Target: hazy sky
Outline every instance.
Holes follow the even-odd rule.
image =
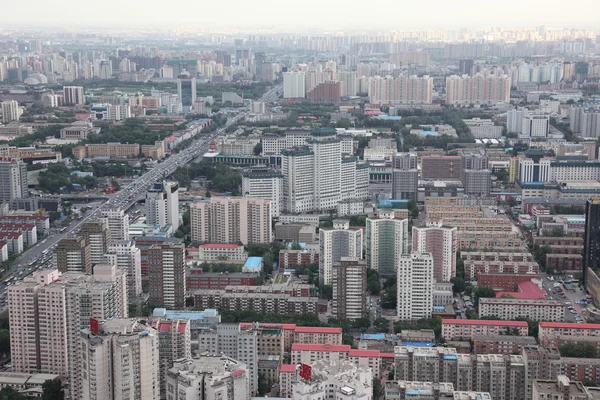
[[[264,0],[227,0],[223,1],[207,0],[178,1],[158,0],[109,0],[76,2],[72,0],[3,0],[0,16],[0,23],[10,25],[77,27],[94,26],[128,27],[188,24],[216,27],[249,26],[274,26],[284,30],[300,27],[318,28],[322,30],[355,28],[372,30],[403,29],[423,29],[502,26],[508,27],[541,25],[600,28],[600,5],[598,0],[581,0],[571,3],[560,0],[350,0],[316,0],[286,1]]]

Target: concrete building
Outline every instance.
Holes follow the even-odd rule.
[[[600,324],[585,324],[561,322],[539,322],[539,341],[541,345],[549,347],[554,347],[558,348],[565,343],[574,342],[593,342],[598,343],[600,338]]]
[[[434,276],[434,265],[433,258],[430,253],[425,253],[414,252],[402,255],[399,259],[397,273],[397,315],[398,319],[407,321],[431,317],[433,306],[433,293],[435,281]]]
[[[18,102],[14,100],[8,100],[0,102],[0,115],[2,119],[2,124],[7,124],[13,121],[18,121],[20,118],[20,112]]]
[[[408,169],[404,170],[398,169],[393,169],[392,174],[392,198],[398,200],[407,200],[416,201],[418,191],[419,173],[417,169]]]
[[[85,121],[78,121],[68,126],[60,129],[60,138],[70,140],[86,140],[90,134],[94,134],[98,132],[93,126],[91,122]]]
[[[367,312],[366,304],[367,280],[366,282],[367,268],[366,262],[354,257],[342,257],[339,262],[333,264],[333,270],[332,282],[333,292],[333,315],[340,320],[344,319],[353,320],[365,317]]]
[[[319,278],[321,284],[331,285],[333,277],[333,269],[334,263],[341,261],[342,257],[354,257],[362,260],[363,244],[362,228],[351,228],[348,220],[334,220],[332,228],[322,228],[319,233],[320,239]]]
[[[352,96],[356,96],[358,92],[358,80],[356,71],[337,71],[335,75],[336,80],[342,82],[342,88],[343,86],[342,95],[349,97]]]
[[[401,255],[407,253],[408,249],[408,219],[396,219],[388,212],[379,212],[379,218],[367,218],[366,223],[366,233],[365,242],[366,260],[368,268],[377,270],[380,276],[391,276],[395,275],[398,261]]]
[[[27,174],[27,168],[25,163],[18,159],[8,158],[4,157],[0,159],[0,201],[7,202],[17,198],[29,197]]]
[[[219,244],[207,243],[199,246],[197,256],[193,253],[191,254],[194,260],[200,262],[229,262],[241,264],[248,258],[248,253],[245,251],[243,246],[235,244]],[[190,247],[186,250],[190,253]]]
[[[185,248],[183,244],[165,243],[154,245],[147,250],[148,266],[149,296],[149,303],[155,306],[183,309],[185,305],[186,292],[185,261]]]
[[[475,118],[471,119],[466,119],[462,121],[469,127],[472,134],[475,139],[481,139],[485,138],[492,139],[499,139],[502,135],[502,129],[503,129],[501,125],[495,125],[491,119],[486,119]]]
[[[463,171],[464,179],[463,183],[464,185],[464,193],[470,195],[476,196],[485,197],[489,196],[491,189],[491,177],[492,173],[489,169],[477,170],[470,169]]]
[[[421,157],[421,179],[428,179],[443,180],[448,179],[462,179],[462,156],[440,156],[434,155],[432,156],[425,156]]]
[[[294,71],[290,72],[283,72],[283,97],[287,99],[302,98],[306,97],[305,76],[305,72]]]
[[[129,297],[137,297],[142,293],[141,274],[141,252],[139,248],[137,248],[133,240],[112,240],[110,245],[108,247],[109,254],[114,255],[117,268],[127,271],[127,285]]]
[[[280,172],[273,169],[261,166],[257,166],[245,170],[242,176],[242,195],[271,201],[271,217],[278,217],[283,208],[283,176]]]
[[[85,105],[85,101],[84,88],[81,86],[64,86],[63,88],[64,100],[64,104],[68,106],[74,106],[79,107]]]
[[[106,262],[106,258],[111,241],[110,230],[109,230],[107,221],[101,219],[99,220],[86,222],[81,229],[80,234],[85,240],[90,252],[90,259],[92,266],[97,264]]]
[[[54,263],[60,272],[80,272],[91,275],[93,266],[91,256],[91,249],[89,244],[83,236],[78,236],[74,237],[68,237],[61,239],[54,252]]]
[[[442,322],[442,337],[447,340],[473,340],[476,335],[510,335],[527,336],[528,332],[528,324],[524,321],[511,321],[489,320],[466,320],[444,319]]]
[[[428,221],[426,227],[419,227],[413,226],[412,231],[412,250],[424,253],[430,253],[433,259],[434,279],[438,282],[449,282],[456,274],[457,233],[457,228],[447,226],[443,226],[441,222]]]
[[[191,224],[191,238],[193,242],[202,243],[227,243],[231,244],[240,243],[246,245],[250,243],[270,243],[272,239],[271,211],[272,205],[271,201],[252,197],[213,197],[208,201],[193,203],[190,208]]]
[[[223,355],[204,355],[197,358],[178,359],[168,371],[166,376],[167,398],[173,400],[250,400],[249,377],[246,365],[230,357]]]
[[[151,225],[158,225],[162,227],[169,224],[176,230],[179,226],[179,193],[178,195],[179,186],[178,182],[164,182],[160,183],[156,183],[150,188],[146,194],[146,213],[147,223]]]
[[[589,400],[594,398],[586,387],[580,381],[570,381],[568,377],[564,375],[558,375],[554,380],[534,380],[532,390],[532,400]]]
[[[189,72],[184,70],[178,77],[177,83],[178,95],[178,102],[184,107],[190,108],[196,101],[196,78],[192,76]]]
[[[80,331],[79,343],[81,356],[79,367],[82,371],[79,383],[81,389],[77,398],[84,399],[102,399],[113,400],[131,398],[158,400],[160,396],[159,365],[159,342],[156,330],[134,319],[113,318],[109,320],[93,323],[87,328]]]
[[[561,301],[553,300],[524,299],[504,298],[483,298],[479,300],[479,314],[481,317],[488,316],[496,316],[502,319],[506,319],[513,320],[518,317],[525,317],[539,321],[552,321],[559,322],[564,320],[564,306]]]
[[[545,114],[530,114],[523,117],[521,133],[519,134],[519,138],[547,138],[549,131],[549,127],[550,125],[549,120],[550,116]]]
[[[510,97],[511,78],[505,75],[499,76],[485,76],[479,73],[472,76],[467,75],[459,76],[454,75],[446,78],[446,104],[453,105],[486,104],[494,104],[500,102],[509,103]]]
[[[104,207],[101,212],[102,218],[107,219],[112,241],[113,240],[116,241],[129,240],[129,215],[122,209],[118,207]]]
[[[396,77],[388,76],[384,77],[378,76],[371,77],[368,83],[368,93],[370,104],[384,104],[388,105],[403,104],[432,104],[433,83],[433,79],[427,75],[420,77],[413,75],[411,76],[401,75]]]
[[[523,127],[523,121],[524,117],[528,117],[529,113],[529,110],[525,108],[516,108],[510,109],[507,113],[507,129],[508,133],[514,133],[521,134]]]

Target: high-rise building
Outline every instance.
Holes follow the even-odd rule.
[[[362,229],[358,228],[350,227],[348,220],[343,220],[339,219],[333,221],[333,227],[320,229],[319,233],[320,237],[319,279],[321,284],[332,285],[334,263],[341,261],[342,257],[354,257],[362,260],[363,240]]]
[[[212,197],[209,201],[194,203],[190,206],[191,228],[191,237],[192,241],[200,243],[241,243],[245,245],[252,243],[270,243],[272,236],[271,213],[272,204],[270,200],[265,200],[252,197]]]
[[[183,71],[178,77],[177,85],[178,91],[178,102],[182,104],[183,107],[191,107],[195,103],[196,99],[196,78],[191,76],[188,71]]]
[[[345,319],[354,320],[365,317],[367,312],[366,306],[367,302],[366,300],[367,284],[366,277],[367,273],[366,262],[354,257],[342,257],[339,262],[333,264],[333,270],[332,278],[333,300],[333,313],[334,317],[341,320]]]
[[[508,133],[514,133],[521,134],[523,127],[523,121],[524,117],[528,117],[529,113],[529,110],[525,108],[517,108],[511,109],[507,112],[507,129]]]
[[[547,138],[549,131],[549,115],[543,114],[530,114],[523,117],[522,124],[523,124],[519,138]]]
[[[201,357],[192,359],[179,360],[168,370],[166,378],[168,399],[191,400],[246,400],[250,399],[248,366],[243,363],[225,355],[202,355]]]
[[[98,219],[100,220],[86,222],[81,229],[81,236],[83,236],[89,246],[90,252],[90,258],[92,266],[98,264],[106,262],[106,256],[111,243],[111,238],[110,231],[108,227],[107,220],[103,219]]]
[[[160,183],[156,183],[150,188],[146,194],[146,212],[147,224],[163,226],[170,224],[175,231],[179,226],[179,193],[178,195],[179,186],[178,182],[164,182]]]
[[[79,399],[104,399],[109,400],[132,399],[160,400],[159,363],[159,342],[156,330],[135,319],[114,318],[109,320],[90,322],[88,327],[80,331],[78,347],[81,353],[79,369],[83,372],[80,381],[81,390]]]
[[[18,121],[20,117],[20,112],[18,102],[14,100],[8,100],[0,102],[0,115],[2,119],[2,123],[7,124],[13,121]]]
[[[71,106],[81,106],[85,105],[85,101],[84,88],[81,86],[63,86],[64,100],[64,104]]]
[[[68,237],[61,239],[54,252],[54,263],[60,272],[79,272],[91,275],[93,266],[91,256],[91,249],[89,244],[83,236],[76,236],[74,237]]]
[[[369,82],[368,91],[370,103],[375,104],[431,104],[432,100],[433,86],[433,78],[427,76],[419,77],[415,75],[411,76],[402,76],[395,77],[389,76],[384,77],[378,76],[372,77]]]
[[[400,256],[408,251],[408,219],[395,219],[393,213],[380,212],[378,218],[367,218],[366,223],[366,237],[365,241],[366,257],[367,266],[371,269],[377,270],[380,276],[391,276],[395,275],[398,262]]]
[[[127,271],[127,287],[129,297],[137,297],[142,293],[141,272],[141,252],[139,248],[137,248],[133,240],[112,240],[108,248],[109,255],[114,255],[117,268]]]
[[[423,227],[412,226],[412,250],[418,252],[431,254],[433,261],[433,276],[436,282],[449,282],[452,278],[456,276],[457,233],[457,228],[453,227],[443,226],[441,222],[433,221],[428,221],[427,226]]]
[[[416,201],[418,189],[418,178],[419,174],[417,169],[394,169],[392,172],[392,197],[396,200],[409,200]]]
[[[148,266],[149,294],[149,303],[156,306],[181,309],[185,307],[186,288],[185,269],[185,248],[183,244],[165,243],[154,245],[147,250]]]
[[[283,207],[287,212],[296,213],[302,213],[311,211],[315,209],[314,201],[313,182],[314,180],[312,174],[314,167],[314,153],[306,147],[282,150],[283,192]]]
[[[167,373],[172,366],[175,360],[186,359],[191,359],[191,321],[187,319],[169,319],[157,318],[152,321],[150,325],[158,332],[159,345],[160,383],[161,397],[166,398],[166,381]]]
[[[342,94],[344,96],[356,96],[358,92],[358,80],[356,71],[338,71],[335,76],[338,81],[342,82],[343,87]]]
[[[511,77],[505,75],[501,76],[486,76],[481,74],[477,74],[473,76],[451,76],[446,78],[446,104],[452,105],[459,104],[490,104],[498,102],[503,102],[508,103],[510,100]]]
[[[600,300],[598,296],[600,288],[600,283],[597,278],[597,273],[591,271],[597,269],[600,264],[600,202],[596,199],[586,201],[585,217],[586,215],[585,225],[583,263],[583,280],[586,287],[595,300]],[[593,286],[594,290],[591,290]]]
[[[290,98],[304,98],[306,94],[305,79],[305,73],[293,71],[294,72],[283,72],[283,97],[287,99]]]
[[[129,240],[129,216],[124,210],[119,207],[104,207],[101,212],[102,218],[108,219],[108,225],[110,232],[112,241],[121,240]]]
[[[242,195],[271,201],[271,217],[278,217],[283,208],[283,176],[279,171],[269,168],[261,166],[257,166],[245,170],[242,179]]]
[[[17,198],[29,197],[27,173],[27,167],[25,163],[18,159],[0,157],[0,201],[7,202]]]
[[[477,170],[473,169],[463,170],[463,177],[464,193],[470,195],[482,197],[486,197],[489,196],[491,189],[491,172],[489,169]]]
[[[435,283],[434,274],[434,260],[430,253],[421,253],[413,251],[412,253],[402,255],[399,259],[397,273],[397,315],[398,319],[408,321],[431,317],[433,308],[433,292]]]
[[[474,59],[460,59],[459,62],[459,73],[462,75],[471,75],[473,70],[474,63]]]
[[[432,155],[430,156],[423,156],[421,159],[421,177],[425,179],[438,179],[442,180],[447,179],[461,179],[462,175],[462,156],[446,156]]]

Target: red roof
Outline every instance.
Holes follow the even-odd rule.
[[[0,217],[0,220],[4,219],[17,220],[45,220],[49,218],[49,217],[42,216],[22,215],[7,215],[9,216],[4,216]]]
[[[381,357],[384,358],[395,358],[395,354],[393,353],[381,353]]]
[[[380,357],[381,355],[380,351],[376,350],[350,350],[349,355],[351,357]]]
[[[517,326],[528,327],[527,322],[523,321],[515,321],[493,320],[479,320],[461,319],[457,320],[453,319],[443,319],[443,324],[452,325],[476,325],[499,326]]]
[[[258,322],[260,328],[261,327],[271,327],[280,328],[286,330],[293,330],[296,328],[296,324],[290,324],[280,323],[282,324],[274,323],[264,323]],[[248,322],[241,322],[240,325],[241,328],[250,328],[252,327],[252,323]]]
[[[185,249],[189,252],[198,252],[199,250],[199,248],[189,247]]]
[[[501,298],[505,294],[513,297],[519,299],[542,299],[546,298],[546,294],[544,290],[540,289],[538,285],[529,280],[526,280],[518,283],[519,291],[515,292],[498,292],[496,295],[497,298]]]
[[[186,328],[188,324],[187,322],[179,321],[178,330],[178,332],[182,333],[185,332]]]
[[[226,248],[231,249],[239,247],[239,245],[235,244],[202,244],[201,247],[204,248],[214,249],[221,248]]]
[[[232,376],[238,376],[243,374],[246,372],[243,370],[236,370],[231,373]]]
[[[292,373],[296,372],[296,365],[290,364],[282,364],[280,368],[280,372],[283,373]]]
[[[313,344],[294,343],[292,346],[292,351],[310,351],[333,352],[349,352],[352,348],[348,345],[344,345],[322,344]]]
[[[7,238],[16,239],[22,236],[22,233],[16,232],[12,232],[0,231],[0,238]]]
[[[162,322],[159,324],[158,331],[161,332],[169,332],[171,328],[171,322]]]
[[[313,333],[334,334],[341,334],[342,332],[342,328],[340,327],[309,327],[299,326],[294,329],[295,333]]]
[[[600,329],[600,324],[581,324],[575,323],[555,322],[539,322],[539,328],[564,328],[587,329]]]
[[[7,230],[11,231],[12,230],[27,231],[31,231],[36,228],[36,226],[32,224],[4,224],[0,223],[0,230]]]

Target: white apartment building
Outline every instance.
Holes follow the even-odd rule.
[[[600,110],[591,108],[589,110],[582,107],[573,107],[570,111],[570,127],[573,133],[581,134],[582,137],[587,138],[596,138],[600,137]]]
[[[566,161],[551,161],[550,177],[549,180],[558,182],[559,183],[574,181],[596,181],[600,180],[600,162],[595,161],[587,162],[576,161],[572,162]]]
[[[479,301],[479,317],[494,316],[506,320],[513,320],[519,317],[526,317],[536,321],[552,321],[557,322],[564,321],[564,311],[565,307],[561,301],[554,300],[526,299],[494,298],[481,298]]]
[[[287,99],[300,98],[304,98],[306,94],[306,90],[305,73],[301,72],[291,71],[293,72],[283,72],[283,97]]]
[[[401,75],[396,77],[389,76],[383,77],[379,76],[371,77],[369,81],[368,88],[369,101],[373,104],[432,104],[433,78],[426,75],[422,77]]]
[[[166,377],[168,400],[250,400],[249,378],[246,366],[233,358],[223,355],[204,355],[198,358],[178,360],[168,371]]]
[[[262,154],[267,155],[280,155],[283,150],[288,150],[293,147],[308,146],[312,135],[311,131],[298,129],[296,130],[293,129],[288,131],[282,136],[270,134],[266,135],[261,138],[262,150]],[[354,141],[352,136],[341,134],[336,137],[340,140],[341,150],[342,154],[350,155],[354,153]]]
[[[478,139],[487,138],[500,138],[502,135],[502,129],[503,129],[501,125],[495,125],[491,119],[486,119],[474,118],[472,119],[467,119],[463,120],[470,130],[474,138]]]
[[[2,123],[6,124],[13,121],[18,121],[20,117],[20,112],[18,102],[14,100],[8,100],[0,102],[0,115],[2,118]]]
[[[146,194],[146,212],[147,224],[162,226],[169,224],[176,230],[179,226],[179,193],[178,195],[179,186],[178,182],[165,182],[155,184],[150,188]]]
[[[331,285],[333,278],[333,267],[334,263],[341,261],[342,257],[354,257],[362,260],[363,246],[363,240],[362,229],[358,228],[350,228],[348,220],[334,220],[332,228],[321,228],[319,232],[320,238],[319,278],[320,284]]]
[[[401,255],[408,252],[408,219],[395,219],[392,215],[381,212],[379,218],[367,218],[366,222],[365,245],[367,266],[371,269],[377,270],[381,276],[392,276],[396,274],[397,265]]]
[[[519,336],[528,336],[528,325],[526,321],[483,320],[444,319],[442,323],[442,337],[448,340],[474,340],[475,336],[480,335],[493,335],[495,336],[504,334],[513,335],[517,332]]]
[[[83,106],[85,103],[84,87],[80,86],[63,86],[64,100],[64,104],[72,106]]]
[[[453,105],[486,104],[491,104],[499,102],[509,103],[510,99],[511,78],[507,75],[497,76],[488,76],[481,74],[477,74],[473,76],[464,75],[460,76],[454,75],[446,78],[446,104]]]
[[[141,252],[139,248],[137,248],[133,240],[113,240],[108,248],[109,254],[115,255],[115,263],[118,269],[127,271],[127,283],[128,295],[131,297],[137,297],[142,293],[141,264]]]
[[[507,129],[508,133],[515,133],[519,134],[522,132],[523,124],[523,118],[529,116],[529,110],[525,108],[517,108],[507,111]]]
[[[342,82],[343,91],[342,89],[342,95],[350,97],[352,96],[356,96],[358,92],[358,77],[356,71],[339,71],[335,73],[335,80]]]
[[[366,302],[366,294],[367,290],[366,283],[366,263],[355,257],[342,257],[340,261],[333,266],[332,287],[333,292],[332,297],[332,310],[334,317],[341,320],[344,319],[355,320],[363,317],[367,314]]]
[[[200,262],[221,262],[226,261],[237,262],[244,263],[248,257],[248,253],[244,249],[244,247],[236,244],[229,244],[207,243],[199,246],[197,260]]]
[[[102,218],[108,219],[108,226],[111,233],[111,239],[116,241],[121,240],[129,240],[129,215],[122,209],[118,207],[106,207],[102,209],[101,214]]]
[[[431,317],[433,308],[433,294],[435,283],[434,274],[434,261],[432,255],[428,253],[411,252],[413,253],[402,255],[399,259],[397,273],[397,315],[398,319],[408,321]]]
[[[549,131],[549,115],[534,114],[530,114],[523,117],[521,133],[519,134],[519,138],[547,138]]]
[[[98,399],[114,400],[129,399],[143,399],[160,400],[159,363],[159,342],[156,330],[134,319],[115,318],[99,322],[98,332],[91,326],[81,330],[79,334],[79,368],[82,372],[79,385],[81,389],[78,396],[73,398],[85,400]]]
[[[252,197],[211,197],[210,201],[205,201],[192,204],[190,208],[191,224],[191,240],[198,243],[229,243],[233,244],[240,243],[246,245],[250,243],[270,243],[272,238],[271,211],[272,205],[271,201]]]
[[[271,201],[271,217],[278,217],[283,208],[283,176],[280,172],[270,168],[264,167],[255,167],[245,170],[242,176],[242,195]]]
[[[441,222],[428,222],[425,227],[412,227],[412,251],[431,254],[434,264],[434,277],[437,282],[450,282],[451,279],[456,276],[457,233],[457,227],[443,226]]]

